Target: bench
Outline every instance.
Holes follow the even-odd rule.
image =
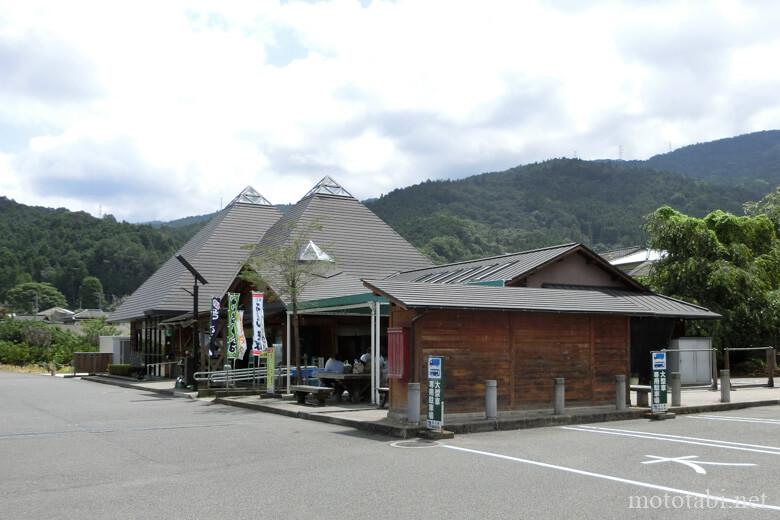
[[[649,395],[651,391],[651,386],[647,385],[630,385],[630,391],[637,393],[637,407],[649,407]]]
[[[305,404],[306,395],[312,394],[317,400],[320,406],[324,405],[326,398],[330,396],[334,388],[309,385],[290,385],[291,392],[295,394],[297,402],[300,404]]]
[[[385,408],[386,405],[388,400],[389,394],[389,388],[387,387],[380,387],[377,389],[379,394],[380,399],[379,408]]]

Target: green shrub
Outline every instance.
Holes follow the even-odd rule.
[[[113,375],[129,377],[135,373],[138,369],[128,364],[108,364],[108,373]]]
[[[0,340],[0,363],[23,366],[31,362],[29,349],[24,345],[8,341]]]

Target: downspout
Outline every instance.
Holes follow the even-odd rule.
[[[415,354],[416,350],[416,327],[415,329],[416,322],[427,315],[427,314],[424,310],[423,313],[416,315],[411,319],[410,358],[410,366],[413,368],[411,376],[411,382],[419,382],[418,372],[418,368],[416,364],[416,358]]]

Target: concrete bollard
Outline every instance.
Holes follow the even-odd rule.
[[[620,411],[626,410],[627,406],[626,397],[626,377],[623,373],[619,375],[616,375],[616,409]]]
[[[681,381],[679,372],[671,372],[671,407],[677,407],[681,406]]]
[[[407,408],[407,423],[419,424],[420,420],[420,383],[408,383]]]
[[[497,380],[485,380],[485,408],[486,418],[489,420],[495,420],[497,417]]]
[[[730,403],[730,375],[729,370],[720,370],[720,376],[721,384],[720,382],[721,392],[721,403]]]
[[[564,378],[554,378],[554,415],[560,415],[564,414],[565,410],[565,382]]]

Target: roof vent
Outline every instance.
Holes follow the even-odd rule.
[[[325,176],[303,197],[304,199],[315,194],[334,195],[332,196],[352,197],[352,195],[339,184],[329,176]]]
[[[308,244],[302,249],[299,255],[298,259],[301,261],[322,261],[333,262],[333,259],[326,253],[319,248],[313,241],[309,240]]]

